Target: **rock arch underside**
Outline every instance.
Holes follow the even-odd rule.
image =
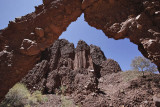
[[[41,57],[41,53],[53,43],[62,33],[68,27],[70,23],[74,21],[83,13],[85,17],[86,22],[91,26],[102,30],[109,38],[120,39],[129,38],[131,42],[138,45],[138,49],[144,56],[152,61],[157,65],[160,71],[160,0],[43,0],[43,4],[35,8],[35,12],[26,15],[9,22],[9,24],[7,28],[0,30],[0,84],[1,82],[0,90],[0,98],[1,100],[8,91],[16,82],[20,81],[35,64],[39,61]]]

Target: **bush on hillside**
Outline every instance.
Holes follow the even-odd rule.
[[[42,93],[39,91],[35,91],[32,95],[30,92],[26,87],[26,86],[20,83],[18,83],[14,86],[13,86],[6,95],[4,100],[0,105],[0,107],[29,107],[37,104],[43,101],[44,101],[45,97],[43,97]]]
[[[29,91],[27,89],[23,84],[17,83],[19,84],[17,84],[12,88],[11,88],[5,97],[5,98],[1,105],[3,107],[23,107],[28,101],[28,99],[31,95]]]

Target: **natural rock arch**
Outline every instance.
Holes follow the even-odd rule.
[[[32,68],[40,59],[41,52],[45,50],[48,47],[60,36],[63,31],[65,31],[69,24],[74,21],[84,12],[85,18],[89,25],[102,30],[107,36],[111,38],[118,39],[129,38],[131,42],[137,44],[139,49],[143,55],[153,61],[157,65],[160,71],[160,17],[160,4],[159,0],[43,0],[43,5],[36,7],[36,11],[20,18],[16,18],[15,21],[10,22],[7,28],[0,30],[0,81],[1,85],[0,90],[0,98],[1,100],[11,87],[24,76],[26,75],[28,70]]]

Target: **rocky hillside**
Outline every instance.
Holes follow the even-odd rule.
[[[15,83],[19,81],[28,73],[27,71],[33,68],[33,67],[40,59],[41,55],[45,49],[49,48],[52,44],[67,28],[71,22],[76,21],[79,16],[84,13],[85,20],[90,26],[94,27],[103,31],[107,37],[115,39],[122,39],[127,38],[133,43],[137,45],[139,50],[145,57],[149,59],[156,64],[160,72],[160,8],[160,0],[43,0],[43,4],[35,7],[35,12],[26,15],[9,22],[8,27],[4,29],[0,30],[0,81],[1,85],[0,90],[0,102],[4,97],[4,96],[8,91]]]
[[[127,71],[129,72],[124,72],[112,73],[104,76],[98,79],[98,91],[91,91],[87,94],[86,91],[82,91],[78,93],[75,92],[71,94],[62,93],[62,95],[60,94],[47,94],[48,100],[48,101],[41,103],[36,106],[41,107],[61,107],[59,106],[66,107],[160,107],[160,84],[159,86],[160,80],[160,76],[156,74],[152,74],[152,75],[148,73],[145,74],[145,78],[142,77],[142,73],[134,71]]]
[[[94,92],[98,91],[98,78],[99,78],[108,74],[119,72],[121,71],[121,69],[119,65],[116,61],[109,59],[107,59],[104,55],[104,54],[99,47],[92,45],[88,46],[84,41],[79,41],[76,48],[75,49],[73,43],[69,43],[67,40],[63,39],[59,40],[57,40],[51,47],[45,50],[41,58],[41,61],[35,65],[35,67],[31,70],[29,72],[22,80],[21,82],[26,84],[28,88],[32,91],[37,90],[41,90],[45,94],[51,94],[59,92],[61,87],[65,87],[65,93],[71,94],[72,93],[82,93],[83,91],[90,92]]]
[[[160,107],[160,77],[158,74],[154,74],[146,73],[144,78],[141,73],[135,71],[121,72],[121,68],[117,62],[111,59],[107,59],[99,47],[92,45],[88,46],[84,41],[79,41],[75,49],[73,44],[68,42],[67,40],[62,39],[56,41],[52,46],[44,51],[40,61],[35,66],[20,82],[24,83],[31,92],[38,90],[42,91],[44,95],[47,95],[48,101],[42,103],[36,106],[41,107],[58,107],[64,105],[64,107]]]

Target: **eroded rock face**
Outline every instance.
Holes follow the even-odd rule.
[[[46,77],[48,73],[48,61],[46,60],[44,60],[34,66],[34,68],[30,71],[29,72],[25,77],[25,78],[22,79],[23,82],[24,80],[26,84],[30,84],[28,86],[28,89],[33,89],[30,91],[38,90],[43,91],[44,86],[45,88],[46,81]],[[34,78],[33,76],[34,74]]]
[[[90,45],[90,49],[91,57],[92,58],[95,65],[99,65],[99,67],[102,63],[102,62],[106,60],[106,56],[105,58],[103,51],[101,51],[100,47],[98,47],[94,45]]]
[[[67,40],[61,39],[62,40],[57,40],[53,45],[44,52],[47,56],[41,58],[42,61],[35,65],[35,67],[31,70],[29,72],[21,81],[22,83],[26,84],[28,88],[32,91],[39,90],[46,94],[47,93],[63,93],[61,92],[61,88],[65,88],[65,94],[78,93],[87,93],[94,92],[98,91],[98,79],[100,75],[102,76],[113,73],[120,72],[121,70],[117,62],[113,61],[108,61],[99,47],[92,45],[88,46],[84,41],[80,40],[78,43],[77,47],[75,49],[73,43],[69,43]],[[116,69],[118,65],[119,69]],[[99,72],[102,70],[104,72]],[[101,74],[97,75],[99,74],[97,73],[103,73]],[[105,69],[106,71],[103,70]]]
[[[105,75],[113,73],[113,72],[116,73],[120,71],[121,71],[121,69],[118,63],[115,61],[111,59],[107,59],[107,60],[102,62],[101,67],[102,65],[102,69],[100,71],[101,76],[105,76]]]
[[[90,69],[93,69],[93,65],[91,60],[92,60],[90,56],[90,47],[83,41],[79,41],[75,51],[76,51],[74,64],[75,70],[77,69],[86,68],[90,67]]]
[[[145,57],[146,57],[153,61],[159,68],[160,70],[160,54],[159,49],[160,41],[159,33],[160,35],[160,29],[159,31],[160,24],[158,20],[160,19],[160,1],[156,0],[117,0],[98,0],[86,9],[84,10],[85,18],[85,19],[88,23],[90,25],[99,29],[103,30],[103,31],[108,37],[113,38],[117,40],[118,39],[129,38],[131,42],[132,42],[138,45],[139,49]]]
[[[92,26],[103,31],[107,36],[111,38],[118,39],[129,38],[131,42],[137,44],[139,49],[143,55],[153,61],[157,65],[160,71],[160,50],[159,46],[160,42],[160,29],[159,31],[160,23],[160,0],[43,0],[43,5],[37,6],[35,12],[19,18],[15,18],[15,21],[10,21],[8,27],[0,31],[0,51],[2,52],[6,50],[7,52],[12,53],[12,61],[13,65],[10,67],[6,67],[2,66],[0,69],[0,82],[1,84],[0,90],[4,89],[0,93],[0,99],[5,95],[9,88],[10,88],[18,81],[24,76],[26,75],[28,70],[32,69],[33,67],[40,59],[41,52],[47,48],[60,36],[63,31],[65,31],[69,24],[74,21],[83,13],[84,13],[86,21]],[[26,43],[26,39],[28,40],[27,47],[23,47]],[[51,60],[56,62],[56,58]],[[9,59],[6,58],[7,63]],[[78,54],[84,54],[83,52]]]
[[[64,30],[65,31],[69,24],[74,21],[80,16],[82,12],[81,8],[82,0],[44,0],[44,5],[37,6],[35,12],[25,15],[27,16],[23,16],[20,18],[15,18],[15,20],[10,22],[7,28],[2,30],[0,30],[0,50],[2,53],[5,49],[6,51],[11,53],[12,51],[12,59],[11,59],[13,64],[11,67],[1,66],[0,69],[0,83],[2,83],[0,87],[0,100],[16,82],[20,81],[22,77],[26,75],[28,70],[32,69],[35,64],[39,61],[41,56],[40,57],[41,52],[52,45],[54,41],[58,39],[58,38]],[[0,63],[3,63],[2,60],[0,59]],[[6,57],[6,62],[8,62],[8,60]]]

